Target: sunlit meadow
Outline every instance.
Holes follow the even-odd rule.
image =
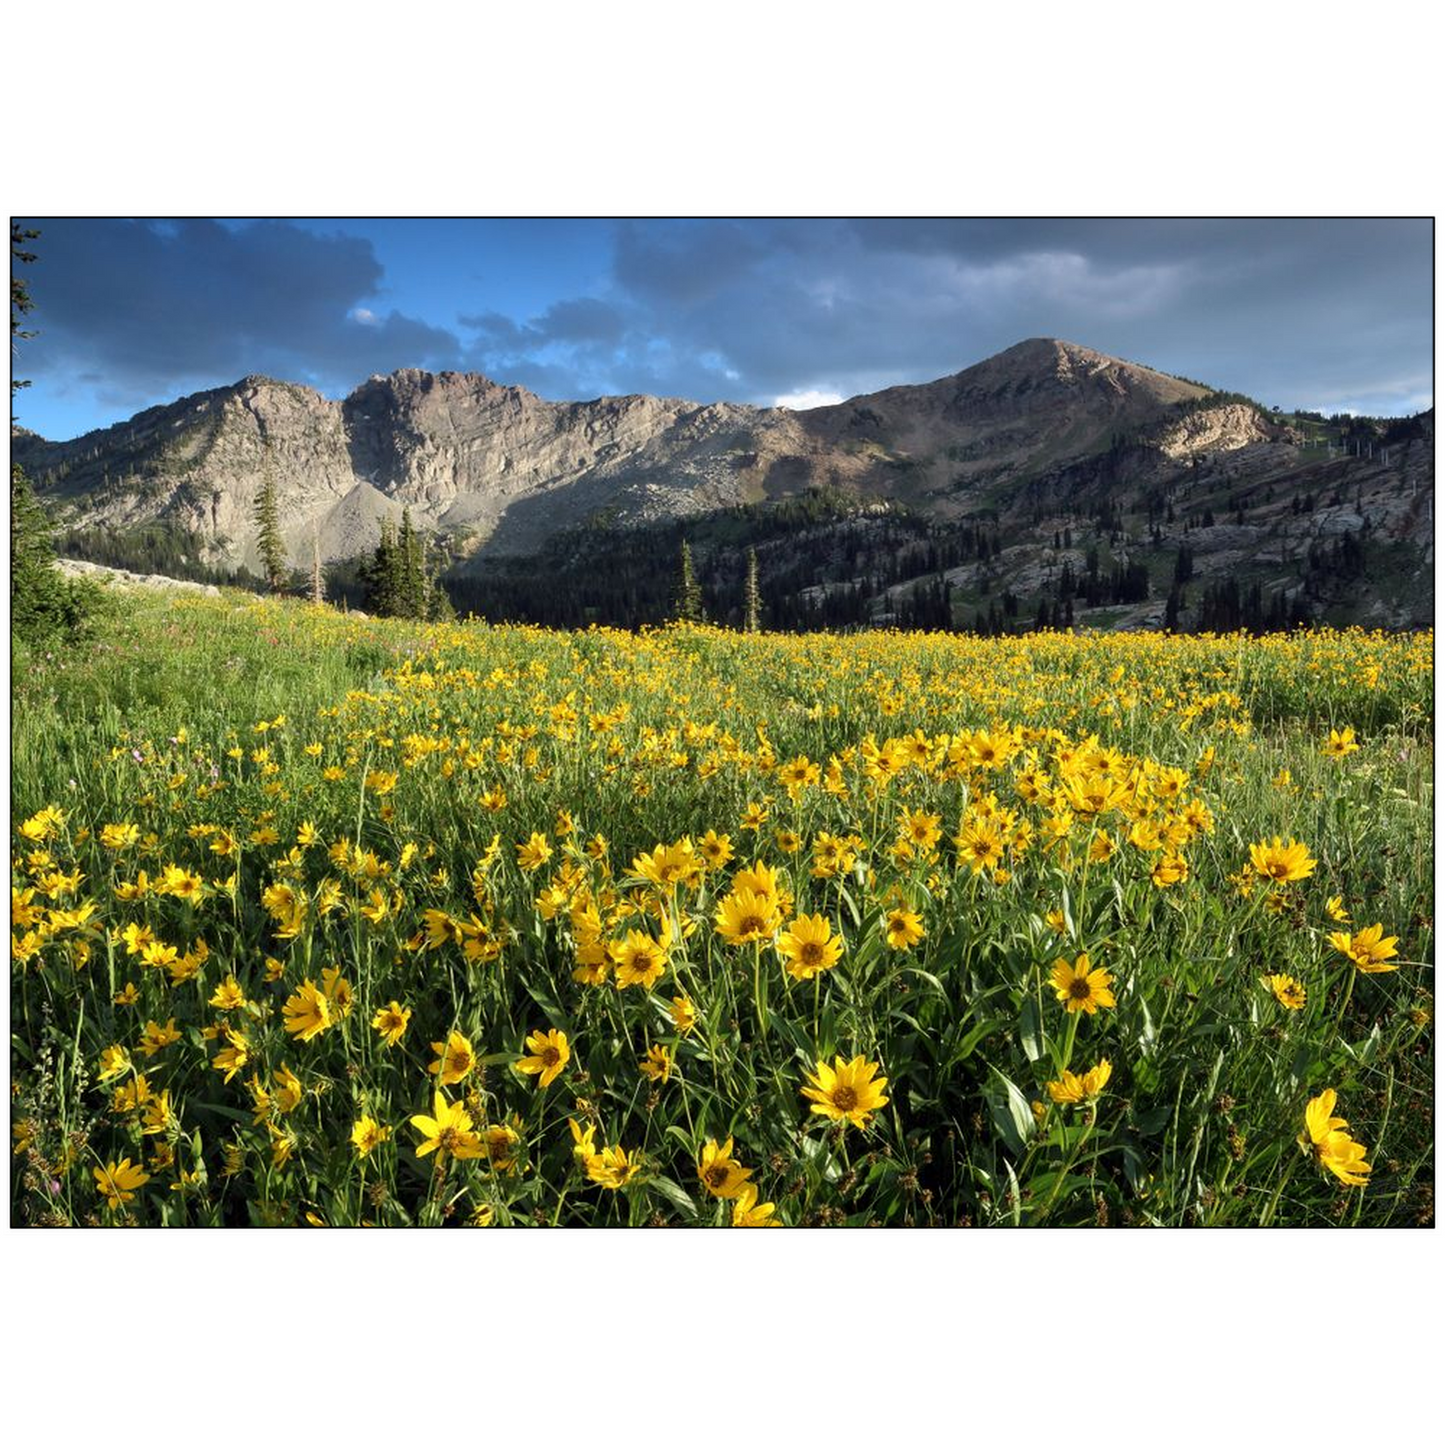
[[[388,623],[228,594],[218,600],[134,600],[73,653],[16,656],[12,745],[12,1218],[31,1224],[1408,1225],[1432,1219],[1432,637],[1348,632],[1266,637],[857,635],[747,636],[689,626],[637,634]]]

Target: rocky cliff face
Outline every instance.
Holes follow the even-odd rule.
[[[313,535],[356,487],[338,407],[310,389],[251,376],[233,386],[192,396],[69,443],[51,444],[37,439],[13,445],[14,457],[35,477],[62,525],[96,527],[114,531],[157,524],[192,537],[208,559],[256,567],[254,507],[268,476],[275,479],[281,499],[284,531],[294,558],[310,557]]]
[[[710,406],[646,396],[608,397],[585,403],[551,404],[520,388],[499,386],[480,376],[403,371],[368,381],[341,404],[343,426],[357,479],[395,502],[411,506],[421,520],[447,531],[469,533],[491,551],[527,552],[558,529],[600,517],[639,522],[712,509],[741,501],[748,486],[744,458],[758,450],[760,434],[786,428],[787,414],[723,404]]]
[[[374,545],[381,523],[410,507],[416,523],[498,551],[527,553],[558,529],[596,519],[644,521],[717,509],[757,492],[759,455],[778,451],[763,435],[792,436],[797,429],[791,413],[636,396],[557,404],[474,375],[404,371],[372,378],[339,403],[306,388],[256,377],[145,412],[126,423],[60,445],[20,432],[11,439],[15,457],[36,479],[62,525],[121,529],[158,524],[191,534],[210,561],[256,567],[253,510],[268,477],[275,479],[281,503],[283,532],[293,559],[309,558],[316,537],[327,560],[357,555]]]
[[[1165,429],[1159,437],[1159,450],[1172,460],[1184,460],[1203,453],[1234,451],[1244,447],[1294,439],[1278,427],[1273,426],[1254,408],[1239,404],[1228,404],[1192,412],[1178,423]]]

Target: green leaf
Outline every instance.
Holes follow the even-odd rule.
[[[1342,1048],[1348,1055],[1362,1063],[1370,1063],[1380,1048],[1382,1035],[1380,1025],[1376,1021],[1369,1036],[1356,1044],[1342,1043]]]
[[[1164,1105],[1134,1113],[1132,1120],[1134,1129],[1145,1138],[1159,1134],[1173,1115],[1172,1106]]]
[[[815,1135],[803,1135],[799,1142],[802,1152],[818,1171],[822,1179],[827,1182],[834,1182],[841,1177],[841,1167],[828,1151],[822,1139]]]
[[[966,1034],[950,1056],[948,1067],[968,1058],[983,1040],[999,1030],[1000,1024],[997,1019],[984,1021],[978,1024]]]
[[[1018,1227],[1021,1223],[1022,1199],[1019,1184],[1015,1173],[1009,1161],[1004,1159],[1004,1166],[1008,1176],[1009,1184],[1008,1198],[1011,1198],[1010,1212],[1013,1224]]]
[[[1318,1063],[1318,1052],[1308,1041],[1301,1041],[1297,1047],[1291,1065],[1291,1076],[1299,1083],[1305,1082],[1313,1072]]]
[[[1019,1020],[1019,1030],[1020,1042],[1026,1057],[1031,1062],[1037,1062],[1045,1053],[1045,1039],[1037,1002],[1032,996],[1025,1001]]]
[[[1142,1016],[1142,1022],[1137,1042],[1139,1050],[1143,1053],[1152,1053],[1157,1043],[1157,1035],[1146,1000],[1140,997],[1139,1005]]]
[[[548,1018],[566,1018],[566,1011],[559,1007],[555,994],[547,991],[537,986],[527,978],[523,977],[521,982],[528,993]]]
[[[693,1138],[679,1125],[675,1124],[669,1124],[665,1132],[678,1140],[687,1154],[691,1157],[696,1147]]]
[[[1088,1186],[1089,1181],[1086,1176],[1073,1174],[1062,1171],[1054,1171],[1034,1177],[1031,1181],[1034,1198],[1041,1206],[1050,1200],[1055,1205],[1075,1191]]]
[[[670,1203],[680,1216],[689,1222],[696,1222],[698,1217],[696,1203],[674,1180],[658,1175],[648,1181],[650,1187],[665,1198]]]
[[[984,1088],[984,1096],[996,1131],[1005,1144],[1015,1153],[1021,1153],[1035,1129],[1035,1120],[1027,1099],[1018,1087],[994,1066],[990,1065],[991,1080]]]
[[[191,1101],[191,1107],[206,1111],[234,1121],[249,1125],[255,1122],[251,1113],[235,1109],[228,1106],[195,1101]]]
[[[1123,1167],[1127,1181],[1134,1192],[1138,1194],[1145,1178],[1143,1157],[1129,1145],[1124,1145],[1121,1150]]]
[[[937,991],[940,997],[947,999],[947,994],[940,980],[933,974],[919,967],[911,966],[899,970],[899,974],[913,974],[923,979]]]

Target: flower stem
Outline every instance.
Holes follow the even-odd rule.
[[[1068,1068],[1071,1061],[1077,1033],[1081,1010],[1075,1010],[1069,1013],[1068,1024],[1061,1067],[1061,1071]]]

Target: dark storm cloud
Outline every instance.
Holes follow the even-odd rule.
[[[525,245],[546,222],[517,223],[516,270],[533,298],[526,310],[508,310],[503,288],[469,300],[464,279],[423,320],[384,306],[388,281],[369,240],[272,221],[233,227],[216,223],[48,222],[31,279],[39,337],[26,345],[25,374],[97,399],[112,417],[256,370],[344,393],[368,374],[406,366],[471,369],[559,400],[628,391],[765,404],[798,392],[841,396],[948,375],[1029,336],[1057,336],[1280,405],[1395,413],[1421,409],[1432,399],[1430,221],[1022,220],[622,221],[600,236],[590,287],[550,292]],[[396,267],[431,262],[424,239]]]
[[[283,222],[258,222],[234,229],[210,220],[167,222],[49,220],[29,223],[43,234],[38,259],[26,274],[37,302],[32,320],[39,335],[26,345],[26,374],[76,385],[88,373],[102,376],[98,398],[122,409],[169,398],[189,388],[227,383],[248,372],[269,372],[289,380],[349,388],[368,373],[408,365],[438,367],[458,364],[461,351],[453,334],[392,310],[384,314],[366,308],[382,288],[383,273],[368,241],[342,235],[321,236]]]
[[[478,319],[477,355],[486,366],[511,366],[545,357],[555,386],[570,368],[583,390],[605,375],[612,388],[769,402],[777,395],[807,388],[851,393],[902,381],[920,381],[947,374],[1030,334],[1054,334],[1061,310],[1116,316],[1155,306],[1179,270],[1170,263],[1099,265],[1072,254],[991,249],[981,260],[959,253],[960,237],[921,238],[905,233],[906,248],[844,222],[708,222],[618,226],[610,300],[625,328],[607,349],[601,336],[568,347],[566,338],[525,331],[497,315]],[[1020,303],[1040,303],[1021,332]]]
[[[768,247],[746,223],[730,221],[693,222],[620,223],[616,230],[613,270],[621,289],[640,300],[665,306],[696,307],[749,281],[756,268],[768,259]]]
[[[622,316],[606,302],[585,297],[553,303],[543,314],[523,325],[496,311],[459,317],[459,325],[478,333],[478,344],[498,348],[529,349],[555,344],[616,344],[623,338],[625,326]]]
[[[618,312],[606,303],[590,297],[554,303],[539,320],[537,326],[544,339],[555,341],[611,344],[621,340],[625,325]]]
[[[545,360],[548,385],[651,391],[762,402],[803,389],[846,394],[949,374],[1031,335],[1057,336],[1284,405],[1384,411],[1417,410],[1431,399],[1431,227],[1428,221],[1073,220],[1005,219],[621,223],[616,229],[610,302],[626,329],[612,342],[596,336],[571,347],[559,336],[479,337],[478,357],[512,367]]]

